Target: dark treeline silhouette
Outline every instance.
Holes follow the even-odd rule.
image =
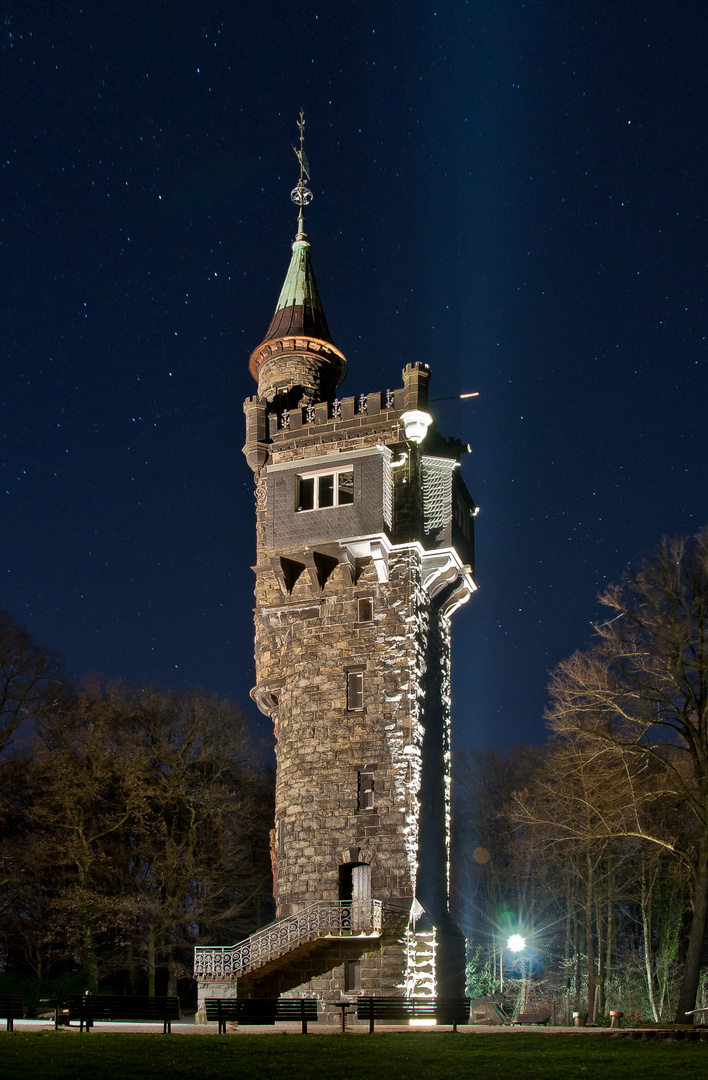
[[[0,612],[0,945],[4,984],[33,980],[46,989],[53,981],[82,990],[108,989],[120,993],[179,993],[186,999],[196,997],[191,978],[195,942],[232,943],[267,921],[272,911],[268,831],[271,825],[273,777],[258,761],[243,716],[232,703],[194,691],[185,693],[90,682],[78,691],[69,685],[60,657],[35,642],[6,612]]]

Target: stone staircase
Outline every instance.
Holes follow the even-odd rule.
[[[383,925],[383,908],[380,900],[356,900],[352,901],[320,901],[268,925],[237,944],[223,947],[199,946],[195,948],[194,976],[199,980],[234,979],[256,970],[266,971],[315,949],[324,939],[376,938],[381,936]]]

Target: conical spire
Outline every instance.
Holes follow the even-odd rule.
[[[250,371],[259,384],[259,396],[272,400],[276,394],[283,394],[298,388],[303,402],[331,397],[346,373],[346,360],[333,343],[318,291],[311,262],[311,249],[304,230],[304,207],[312,201],[312,194],[304,183],[309,177],[309,167],[304,149],[304,115],[301,110],[299,124],[300,146],[294,149],[300,165],[300,178],[290,197],[299,207],[297,236],[292,246],[291,260],[273,317],[263,340],[251,356]]]
[[[282,337],[294,335],[312,337],[333,344],[321,302],[311,263],[310,245],[307,241],[304,233],[298,233],[298,237],[292,245],[292,257],[274,314],[262,344]]]

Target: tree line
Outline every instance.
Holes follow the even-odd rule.
[[[589,645],[560,664],[551,675],[547,746],[521,748],[505,756],[495,752],[464,754],[456,761],[454,903],[470,943],[468,977],[473,994],[499,991],[501,964],[541,994],[554,995],[575,1010],[602,1017],[611,1008],[650,1019],[682,1018],[708,995],[706,932],[708,917],[708,529],[692,537],[667,540],[633,574],[598,597],[608,615],[594,626]],[[504,947],[512,931],[528,936],[527,950],[516,960]]]
[[[92,682],[77,690],[70,685],[61,657],[37,643],[5,612],[0,610],[0,954],[6,977],[30,976],[45,981],[73,972],[84,990],[109,989],[117,993],[167,993],[193,997],[191,980],[194,945],[200,941],[224,943],[239,940],[272,916],[268,833],[272,823],[272,775],[259,763],[243,717],[233,703],[195,691],[183,693]]]

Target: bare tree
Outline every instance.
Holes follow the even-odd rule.
[[[597,823],[597,837],[620,833],[649,841],[684,863],[691,879],[691,919],[677,1009],[678,1022],[695,1006],[703,945],[708,919],[708,528],[693,537],[663,541],[655,555],[643,561],[638,572],[599,596],[600,602],[611,611],[609,619],[594,626],[595,637],[589,650],[574,654],[554,671],[550,688],[552,701],[548,714],[549,726],[558,735],[570,738],[580,733],[586,746],[621,756],[633,796],[631,814],[624,822]]]
[[[270,884],[267,835],[272,815],[270,784],[258,769],[243,715],[231,702],[197,693],[181,694],[142,690],[123,697],[122,708],[133,714],[130,722],[145,753],[148,812],[135,836],[139,859],[135,864],[134,883],[140,897],[144,929],[142,949],[152,994],[158,967],[167,972],[168,993],[177,993],[177,977],[192,973],[192,946],[203,927],[210,936],[251,931],[254,901]]]
[[[27,631],[17,623],[7,611],[0,608],[0,752],[5,748],[23,721],[39,718],[58,706],[61,695],[65,692],[67,680],[63,661],[59,655],[35,641]]]
[[[628,894],[628,867],[633,863],[636,845],[630,846],[623,837],[632,820],[625,764],[616,750],[589,741],[580,733],[552,743],[526,788],[516,791],[510,816],[522,827],[518,839],[520,855],[529,863],[537,866],[551,895],[555,895],[568,925],[566,955],[574,961],[575,1004],[579,1007],[583,955],[584,959],[587,1013],[593,1018],[604,1010],[608,931],[606,913]]]
[[[94,991],[107,979],[118,980],[136,990],[140,984],[177,993],[177,978],[191,974],[194,943],[204,934],[210,940],[244,936],[262,919],[257,907],[269,889],[268,827],[272,818],[272,785],[259,766],[242,715],[232,703],[195,692],[180,694],[143,688],[92,685],[37,725],[31,754],[6,762],[7,828],[0,836],[0,940],[22,966],[41,974],[55,966],[80,961],[89,988]]]
[[[65,954],[79,956],[91,992],[98,990],[102,959],[110,950],[111,939],[128,937],[137,917],[135,898],[123,879],[123,866],[115,853],[135,847],[132,839],[149,812],[144,756],[114,703],[95,686],[81,693],[42,724],[30,774],[34,795],[26,813],[38,836],[28,857],[34,862],[44,859],[45,888],[51,898],[55,916],[64,929]]]

